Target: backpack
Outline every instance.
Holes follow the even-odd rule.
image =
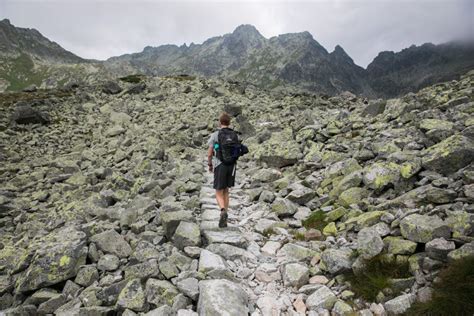
[[[238,137],[237,132],[229,128],[222,128],[218,133],[218,142],[215,146],[217,158],[225,165],[230,165],[235,164],[241,154],[242,145]]]

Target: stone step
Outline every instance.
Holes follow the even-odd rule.
[[[204,221],[219,221],[220,215],[220,210],[218,209],[207,209],[203,211],[201,215],[201,220]]]
[[[201,221],[200,226],[200,230],[203,231],[207,230],[218,229],[218,221]]]
[[[246,248],[247,242],[240,231],[236,228],[232,227],[228,227],[226,228],[221,228],[217,230],[203,230],[203,234],[204,238],[207,242],[207,244],[216,243],[224,243],[233,245],[242,248]]]

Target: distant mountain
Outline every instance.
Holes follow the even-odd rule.
[[[94,82],[103,77],[107,77],[108,73],[102,64],[84,59],[66,50],[56,43],[51,41],[45,37],[38,31],[34,29],[16,27],[10,23],[9,19],[5,19],[0,22],[0,92],[6,90],[15,91],[20,90],[30,85],[35,85],[42,88],[63,86],[70,82]]]
[[[32,83],[45,87],[65,84],[71,80],[88,82],[100,80],[112,76],[124,76],[136,73],[157,76],[186,74],[207,77],[218,77],[250,83],[269,89],[284,87],[290,87],[313,92],[333,95],[345,91],[372,97],[394,97],[442,81],[454,79],[474,68],[474,45],[470,43],[425,44],[421,46],[412,46],[399,52],[381,52],[365,70],[356,64],[341,46],[337,45],[333,51],[329,52],[313,38],[309,32],[291,33],[265,39],[253,25],[240,25],[231,33],[210,38],[201,44],[181,45],[164,45],[156,47],[146,46],[142,52],[113,57],[103,62],[82,59],[41,35],[37,30],[15,27],[7,20],[2,20],[0,27],[0,90],[18,90]]]
[[[85,62],[85,60],[66,50],[56,43],[51,41],[45,37],[38,31],[35,29],[22,28],[13,26],[8,19],[0,20],[0,55],[13,57],[23,54],[27,54],[33,57],[51,62],[70,63],[80,63]]]
[[[379,53],[377,57],[368,66],[366,71],[368,82],[377,95],[386,96],[396,96],[404,94],[408,92],[415,92],[422,88],[438,82],[456,79],[461,75],[474,68],[474,43],[470,42],[452,42],[447,44],[434,45],[429,43],[418,46],[414,45],[397,53],[388,51]]]
[[[261,35],[255,27],[250,25],[241,25],[229,34],[211,38],[200,44],[193,44],[186,46],[167,45],[156,47],[146,47],[141,53],[129,54],[108,59],[105,63],[106,67],[113,72],[122,75],[134,70],[149,75],[167,75],[183,73],[204,76],[220,76],[253,83],[267,88],[272,88],[285,84],[293,85],[303,89],[331,94],[335,94],[342,91],[349,90],[359,94],[372,94],[371,88],[365,83],[364,74],[364,69],[354,64],[353,60],[338,46],[334,52],[330,53],[314,39],[309,32],[285,34],[267,39]]]

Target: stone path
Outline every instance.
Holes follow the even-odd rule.
[[[247,196],[241,179],[237,179],[238,184],[231,190],[228,228],[218,228],[220,210],[215,199],[215,192],[212,187],[213,173],[207,173],[200,194],[201,216],[199,221],[205,249],[201,253],[199,265],[199,270],[206,272],[207,279],[226,280],[230,281],[238,289],[231,291],[227,291],[225,286],[215,281],[217,287],[222,286],[222,290],[228,298],[223,305],[208,296],[201,296],[198,311],[200,315],[212,315],[212,308],[206,312],[201,306],[217,306],[231,315],[239,315],[243,310],[232,310],[230,302],[241,302],[242,289],[252,310],[245,311],[253,316],[300,315],[293,311],[281,313],[287,307],[292,305],[294,297],[290,296],[291,289],[283,285],[281,270],[277,256],[277,252],[283,244],[278,240],[283,238],[278,235],[272,235],[270,240],[255,232],[255,224],[261,219],[263,211],[257,209],[257,205],[250,202]],[[201,291],[209,292],[207,287]],[[252,306],[258,307],[254,310]]]

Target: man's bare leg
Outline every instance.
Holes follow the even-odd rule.
[[[224,189],[224,196],[225,206],[225,210],[228,211],[229,207],[229,198],[230,200],[229,188],[225,188],[227,189]]]
[[[225,191],[225,189],[221,190],[216,190],[216,200],[218,205],[220,209],[226,208]]]

